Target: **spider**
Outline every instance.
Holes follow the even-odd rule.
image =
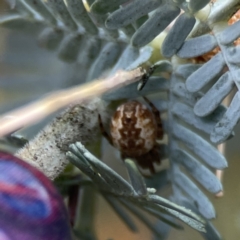
[[[135,160],[141,168],[145,169],[149,169],[152,174],[155,174],[154,162],[160,164],[161,162],[160,144],[156,141],[163,138],[163,132],[162,123],[159,110],[154,106],[152,102],[145,97],[143,97],[152,110],[148,109],[146,105],[135,100],[129,101],[119,106],[116,111],[113,115],[111,119],[110,130],[110,135],[105,130],[99,113],[99,124],[102,134],[108,141],[112,145],[118,149],[121,153],[122,159],[130,158]]]

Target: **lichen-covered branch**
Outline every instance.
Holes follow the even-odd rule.
[[[68,162],[66,156],[66,152],[68,149],[69,144],[79,141],[84,144],[94,140],[98,131],[98,113],[101,113],[103,120],[106,118],[106,104],[100,99],[96,98],[85,104],[78,104],[70,107],[57,117],[48,125],[32,140],[28,143],[20,150],[15,155],[28,162],[42,171],[45,175],[51,179],[56,178],[64,169]]]

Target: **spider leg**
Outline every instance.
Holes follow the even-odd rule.
[[[152,110],[153,114],[154,114],[157,125],[157,137],[158,139],[162,139],[164,134],[163,132],[163,128],[162,121],[160,116],[160,112],[154,105],[147,97],[143,96],[144,100],[148,103]]]
[[[154,167],[153,162],[151,162],[148,167],[149,167],[149,169],[152,175],[154,175],[156,172]]]
[[[161,158],[158,146],[156,145],[154,148],[147,153],[138,157],[135,158],[135,159],[139,166],[143,169],[148,169],[151,173],[152,175],[156,173],[156,169],[155,168],[154,163],[160,164],[161,162]]]
[[[112,146],[112,140],[110,136],[106,131],[104,128],[102,121],[101,116],[102,115],[98,114],[98,119],[100,130],[102,134],[108,141]]]
[[[152,175],[156,173],[152,160],[152,155],[156,155],[154,150],[154,154],[153,154],[153,150],[150,151],[150,152],[141,156],[133,158],[129,157],[134,160],[135,160],[136,163],[137,161],[138,166],[142,168],[143,169],[148,169],[151,173]],[[121,157],[123,162],[125,161],[128,156],[127,156],[122,153],[121,152]],[[159,158],[154,158],[158,161],[156,162],[159,162],[158,159]],[[140,171],[141,173],[141,170]]]

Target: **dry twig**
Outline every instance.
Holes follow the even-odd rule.
[[[68,89],[60,91],[54,92],[44,98],[37,101],[28,105],[12,111],[7,113],[0,117],[0,136],[3,136],[15,131],[27,125],[35,123],[52,113],[69,105],[69,104],[80,103],[88,99],[102,95],[102,94],[119,88],[129,84],[137,81],[141,79],[144,73],[143,68],[138,68],[131,71],[118,71],[115,75],[105,79],[96,80],[86,84],[78,86]]]

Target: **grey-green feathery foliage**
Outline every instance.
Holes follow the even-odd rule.
[[[181,226],[169,219],[165,215],[171,215],[179,219],[199,231],[204,231],[204,221],[192,212],[156,195],[146,188],[146,185],[142,177],[135,164],[132,160],[126,160],[126,165],[129,175],[131,184],[129,183],[114,171],[87,151],[81,143],[77,143],[69,147],[72,152],[68,152],[67,155],[72,163],[80,169],[87,176],[92,179],[93,182],[97,188],[111,205],[116,212],[123,220],[131,230],[136,231],[138,230],[131,218],[121,205],[123,205],[128,209],[149,227],[157,238],[162,238],[162,230],[153,225],[139,210],[139,208],[155,216],[162,221],[178,229],[182,229]]]
[[[163,60],[155,63],[155,72],[141,92],[137,91],[138,84],[133,84],[103,96],[104,100],[109,101],[128,98],[134,98],[152,93],[158,93],[153,101],[161,113],[167,113],[168,117],[164,122],[164,129],[168,136],[168,146],[162,144],[161,148],[171,163],[169,169],[158,174],[150,180],[145,180],[149,187],[160,188],[170,180],[172,185],[173,193],[171,200],[192,209],[201,215],[205,220],[207,232],[202,235],[204,239],[222,239],[209,220],[215,218],[216,214],[212,204],[198,185],[199,184],[210,193],[216,194],[222,190],[222,185],[213,173],[213,169],[224,169],[227,165],[226,159],[217,149],[215,145],[226,140],[234,135],[233,129],[239,120],[240,104],[238,91],[235,95],[229,107],[221,105],[222,101],[235,87],[239,88],[239,47],[232,43],[240,36],[239,21],[229,27],[227,22],[233,13],[237,11],[240,5],[240,0],[219,0],[214,4],[209,4],[210,1],[193,0],[189,1],[179,0],[135,0],[131,1],[123,0],[87,0],[90,10],[86,10],[82,1],[72,0],[51,0],[45,1],[37,0],[9,0],[12,9],[0,19],[1,26],[19,30],[36,28],[39,33],[39,45],[49,50],[57,52],[57,56],[64,62],[75,64],[83,80],[90,81],[99,77],[113,74],[119,69],[130,70],[148,62],[154,49],[148,45],[155,37],[166,29],[172,21],[176,19],[160,47],[162,55],[171,61]],[[147,188],[134,163],[130,160],[125,161],[131,184],[123,179],[112,170],[88,152],[80,143],[75,143],[68,154],[70,161],[89,177],[86,181],[102,194],[120,217],[132,231],[137,231],[137,227],[124,208],[126,208],[144,222],[152,231],[156,239],[165,239],[170,227],[181,228],[169,215],[176,217],[199,230],[203,227],[200,219],[188,211],[154,194]],[[221,51],[205,64],[199,65],[183,59],[190,59],[205,54],[218,46]],[[158,222],[154,226],[138,209],[142,209],[158,218]],[[84,236],[84,229],[76,230],[76,234]],[[88,239],[95,239],[92,232]]]

